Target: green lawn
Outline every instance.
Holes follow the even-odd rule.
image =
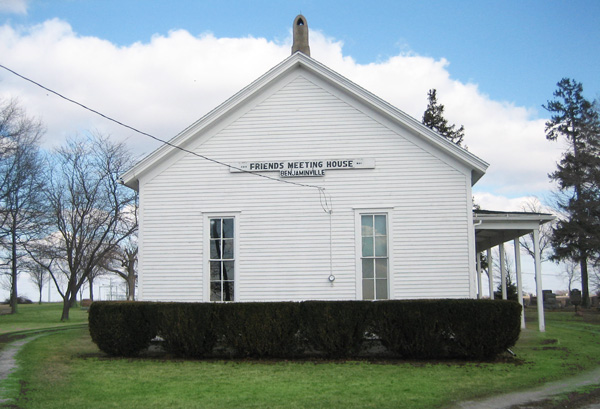
[[[61,322],[60,319],[62,311],[62,303],[46,303],[44,304],[27,304],[19,305],[17,315],[7,314],[0,315],[0,335],[8,333],[35,330],[45,328],[55,328],[66,327],[78,324],[83,324],[87,323],[87,312],[78,308],[72,308],[70,311],[70,318],[68,322]],[[9,311],[8,306],[5,310]]]
[[[514,349],[517,359],[501,359],[496,362],[371,362],[363,361],[341,362],[312,361],[307,362],[245,361],[189,361],[154,358],[123,359],[106,357],[91,341],[86,329],[76,328],[43,336],[26,345],[19,357],[21,368],[2,384],[20,408],[307,408],[422,408],[443,407],[453,402],[525,388],[600,366],[600,327],[597,315],[588,314],[583,318],[574,316],[572,312],[547,313],[547,333],[537,333],[537,324],[532,320]]]

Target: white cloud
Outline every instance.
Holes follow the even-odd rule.
[[[170,138],[288,56],[290,52],[291,38],[283,44],[261,38],[217,38],[209,33],[196,37],[184,30],[177,30],[164,35],[156,35],[147,42],[140,42],[121,47],[99,38],[79,36],[66,22],[56,19],[24,30],[6,24],[0,27],[0,54],[8,67],[76,100],[128,124],[165,139]],[[544,140],[544,120],[533,119],[533,114],[524,108],[493,100],[479,92],[476,84],[460,82],[451,78],[449,62],[407,53],[369,64],[359,64],[349,56],[343,54],[343,44],[314,29],[311,33],[311,51],[314,58],[420,120],[426,105],[427,90],[436,87],[440,101],[446,106],[446,115],[450,122],[464,125],[466,129],[466,142],[472,152],[491,164],[488,173],[477,185],[479,190],[490,191],[499,196],[520,196],[549,189],[547,173],[552,171],[562,147]],[[41,117],[48,129],[46,146],[61,144],[66,136],[85,130],[98,130],[128,141],[137,154],[148,153],[158,145],[129,130],[123,129],[60,99],[6,72],[0,71],[0,96],[18,96],[30,114]]]
[[[27,14],[28,0],[0,0],[0,13]]]
[[[539,198],[533,195],[510,198],[502,195],[498,195],[488,192],[475,192],[473,195],[475,203],[485,210],[506,211],[514,211],[518,212],[523,211],[528,211],[555,214],[556,215],[557,211],[547,204],[544,198]]]
[[[482,209],[500,211],[522,211],[524,205],[528,200],[532,200],[533,196],[510,198],[503,196],[497,195],[490,193],[485,192],[481,193],[474,193],[474,202],[482,208]]]

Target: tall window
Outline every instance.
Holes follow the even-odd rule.
[[[210,301],[234,301],[235,254],[234,253],[234,217],[227,218],[210,218],[210,256],[209,260],[210,276]]]
[[[362,270],[362,285],[363,299],[369,300],[376,299],[388,299],[388,241],[387,214],[363,214],[361,217],[361,232],[362,252],[361,256]]]

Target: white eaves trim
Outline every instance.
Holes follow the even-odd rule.
[[[419,135],[428,143],[447,153],[472,170],[472,185],[484,175],[489,164],[466,150],[449,141],[410,116],[322,64],[300,52],[296,52],[220,105],[181,132],[168,142],[173,145],[185,148],[193,137],[203,130],[208,128],[228,112],[239,106],[252,97],[269,83],[289,71],[298,67],[303,67],[347,93],[364,102],[376,111],[395,122]],[[175,147],[164,144],[139,162],[122,176],[125,185],[137,190],[139,186],[139,177],[173,154]]]
[[[512,212],[492,212],[486,213],[476,210],[473,214],[473,220],[475,224],[482,222],[503,222],[510,223],[533,222],[539,224],[543,224],[555,220],[557,217],[551,214],[543,213]]]

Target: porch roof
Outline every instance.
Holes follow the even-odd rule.
[[[474,210],[473,214],[473,218],[475,229],[476,251],[481,252],[505,242],[513,240],[537,230],[540,226],[555,219],[552,214],[544,213],[522,212],[510,212],[483,210]]]

